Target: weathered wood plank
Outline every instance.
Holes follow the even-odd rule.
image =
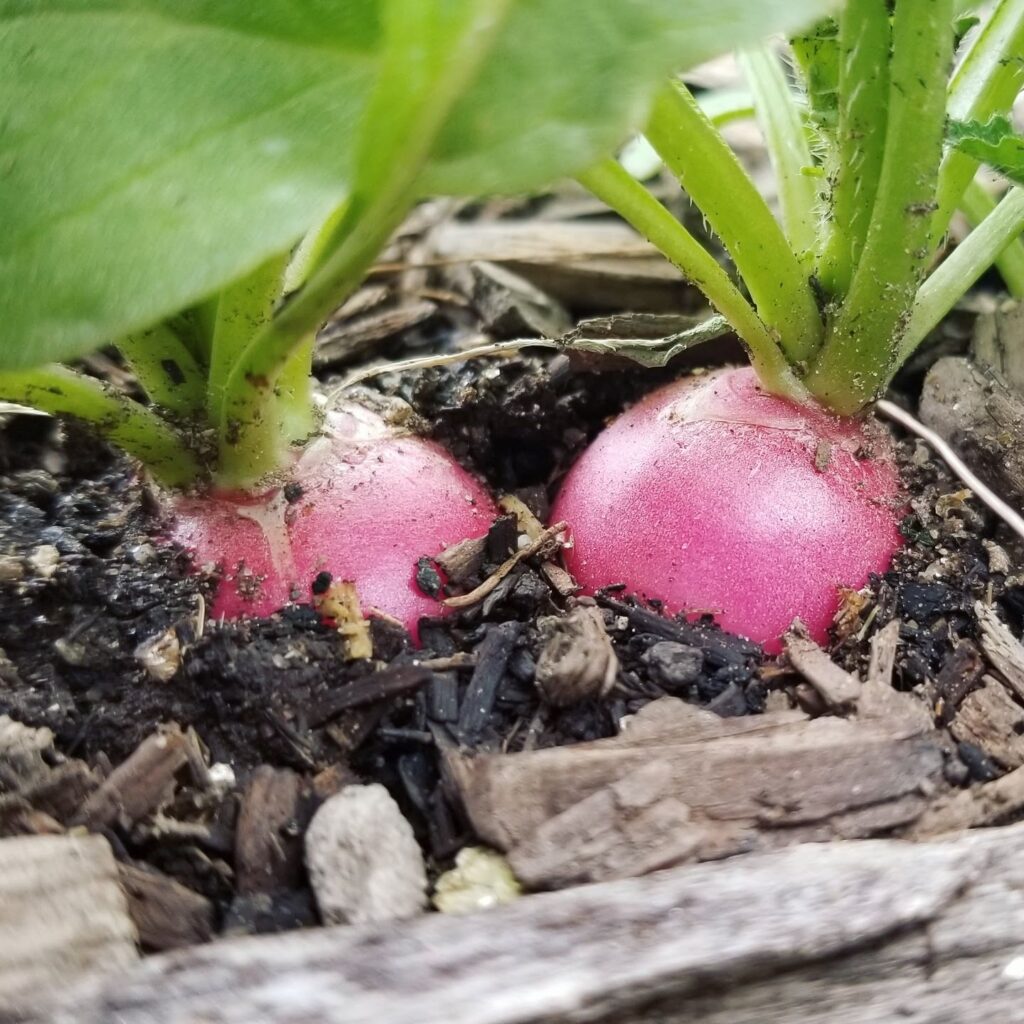
[[[916,845],[892,840],[810,845],[523,899],[509,906],[469,917],[431,916],[412,923],[368,929],[329,929],[268,938],[231,941],[151,959],[128,973],[78,992],[67,1008],[46,1018],[53,1024],[380,1024],[552,1024],[556,1022],[714,1024],[872,1024],[893,1020],[951,1024],[1024,1021],[1024,825]]]
[[[0,842],[0,1020],[8,1012],[13,1020],[19,1012],[29,1013],[56,992],[95,971],[116,971],[136,960],[136,934],[118,878],[118,869],[108,842],[100,836],[47,836],[11,837]]]

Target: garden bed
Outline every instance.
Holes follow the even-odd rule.
[[[144,948],[154,952],[217,938],[311,926],[320,920],[302,863],[303,834],[317,805],[349,783],[381,782],[412,824],[433,881],[481,839],[508,852],[521,875],[540,889],[635,874],[667,865],[814,840],[940,832],[944,825],[996,824],[1013,818],[1022,802],[1016,792],[989,808],[984,793],[1024,763],[1017,648],[1001,663],[998,644],[1021,629],[1020,540],[972,496],[920,439],[900,436],[898,461],[909,492],[904,547],[891,570],[845,600],[829,652],[846,673],[799,636],[780,659],[704,620],[671,619],[610,585],[594,605],[602,638],[568,637],[584,660],[608,643],[618,667],[610,694],[561,705],[540,694],[534,680],[554,620],[579,602],[552,545],[516,563],[494,588],[455,615],[424,625],[419,651],[397,624],[372,619],[373,658],[346,660],[343,639],[309,607],[296,606],[265,620],[222,625],[203,614],[215,579],[187,575],[187,556],[161,542],[155,502],[131,465],[75,429],[43,417],[13,416],[4,424],[0,712],[28,728],[2,754],[9,766],[0,813],[2,835],[53,833],[82,826],[108,837],[116,853]],[[376,374],[349,392],[408,417],[500,493],[518,497],[520,513],[499,519],[457,584],[470,592],[530,542],[527,509],[544,522],[553,491],[576,455],[610,416],[663,380],[735,356],[726,339],[694,350],[662,370],[643,370],[605,357],[538,351]],[[377,308],[349,313],[325,332],[323,370],[329,381],[359,368],[359,357],[337,339],[377,329],[389,357],[405,357],[438,340],[457,350],[489,330],[480,313],[498,306],[510,317],[497,335],[529,331],[521,294],[530,293],[532,311],[559,312],[551,297],[477,263],[378,290]],[[614,746],[632,719],[655,724],[639,759]],[[946,329],[933,355],[963,350],[973,316],[964,313]],[[643,815],[621,788],[647,763]],[[432,295],[429,317],[409,325],[410,291]],[[926,361],[897,383],[913,409]],[[676,707],[704,708],[710,718],[682,718]],[[34,744],[41,752],[28,767],[16,755]],[[862,700],[862,678],[883,698]],[[596,756],[608,762],[600,772],[581,769]],[[677,795],[688,799],[681,831]],[[703,777],[701,796],[686,780]]]

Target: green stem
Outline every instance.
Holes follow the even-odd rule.
[[[202,417],[205,409],[205,374],[187,347],[169,326],[161,324],[147,331],[122,338],[116,346],[151,401],[182,418],[196,420]]]
[[[900,343],[899,362],[904,362],[1004,249],[1020,237],[1024,229],[1024,188],[1015,187],[1006,195],[991,214],[983,220],[936,270],[922,286],[915,302],[907,329]]]
[[[169,486],[185,487],[202,477],[202,467],[182,434],[151,409],[130,399],[103,382],[55,364],[28,371],[0,372],[0,396],[7,400],[19,403],[56,415],[70,416],[92,424],[102,436],[143,463],[156,479]]]
[[[808,279],[777,221],[737,158],[688,91],[680,83],[670,83],[656,97],[646,136],[725,245],[750,293],[762,321],[777,333],[784,352],[791,362],[798,365],[815,353],[821,337],[821,320]]]
[[[290,358],[351,293],[416,200],[418,179],[452,106],[479,71],[503,23],[510,0],[480,0],[476,3],[443,8],[416,0],[400,0],[387,6],[385,61],[362,122],[355,185],[333,240],[326,244],[320,262],[299,292],[286,302],[270,322],[252,338],[235,361],[225,386],[219,416],[219,479],[228,486],[248,487],[280,466],[276,425],[266,414],[269,401]]]
[[[618,213],[654,245],[707,297],[712,306],[728,320],[748,349],[753,364],[765,386],[774,391],[798,399],[805,397],[805,392],[797,380],[779,345],[749,303],[715,259],[650,192],[634,179],[615,160],[606,160],[580,175],[577,180]]]
[[[840,19],[839,46],[838,116],[828,220],[818,268],[818,279],[826,292],[840,301],[849,289],[855,268],[865,245],[881,170],[885,143],[889,89],[889,56],[891,32],[887,0],[849,0]]]
[[[843,414],[852,414],[876,398],[894,371],[899,343],[930,252],[930,228],[945,117],[945,81],[952,49],[952,0],[896,0],[886,138],[877,194],[862,254],[855,270],[848,294],[828,326],[826,340],[806,382],[820,402]]]
[[[753,94],[756,113],[764,133],[771,162],[777,181],[783,226],[791,248],[805,262],[812,258],[816,247],[818,215],[818,198],[816,181],[807,173],[814,163],[809,149],[804,119],[793,92],[786,80],[778,57],[771,48],[764,46],[737,54],[739,63]]]
[[[314,393],[312,370],[315,339],[311,337],[297,347],[288,359],[281,371],[275,391],[275,400],[284,435],[291,444],[302,443],[315,433],[321,423],[312,397]]]
[[[224,397],[225,389],[238,355],[255,335],[269,323],[281,294],[286,257],[279,255],[268,260],[225,288],[205,304],[200,314],[209,336],[208,382],[206,392],[207,414],[211,423],[217,424]],[[280,438],[283,447],[287,440],[281,431]],[[274,418],[267,409],[269,420]]]
[[[1024,0],[1000,0],[961,61],[949,85],[947,112],[950,119],[987,121],[992,115],[1008,113],[1024,82]],[[938,207],[933,217],[932,238],[936,246],[941,243],[964,192],[976,174],[979,162],[954,148],[945,153],[940,167],[937,194]]]
[[[1024,241],[1019,238],[1012,240],[1002,251],[996,259],[995,264],[1011,296],[1019,300],[1024,298]],[[961,201],[961,209],[972,228],[976,228],[998,208],[998,202],[976,178],[965,191]]]

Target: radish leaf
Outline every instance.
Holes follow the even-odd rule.
[[[977,121],[950,121],[946,132],[950,142],[956,149],[977,160],[991,166],[1019,184],[1024,184],[1024,137],[1015,134],[1009,118],[1002,116],[995,116],[985,123]]]
[[[384,0],[0,0],[0,302],[0,367],[21,367],[72,357],[154,323],[201,301],[286,250],[344,199],[351,185],[354,142],[381,64]],[[477,193],[528,190],[581,170],[613,149],[646,116],[649,98],[664,75],[774,30],[796,29],[835,6],[830,0],[592,0],[512,0],[481,69],[453,107],[415,192]],[[421,0],[444,8],[449,0]]]

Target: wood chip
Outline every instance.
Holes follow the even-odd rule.
[[[893,674],[898,646],[901,623],[899,619],[892,619],[871,638],[870,657],[865,687],[872,690],[883,686],[886,691],[891,689]]]
[[[860,681],[836,664],[803,630],[788,632],[784,638],[785,651],[790,664],[800,673],[822,698],[830,709],[848,711],[856,704],[862,689]]]
[[[215,911],[211,901],[158,871],[121,863],[118,867],[118,877],[128,900],[129,913],[138,933],[139,940],[144,948],[151,951],[160,951],[190,946],[209,941],[214,933]]]
[[[175,790],[175,775],[189,761],[188,740],[176,724],[169,724],[145,739],[126,761],[116,768],[90,797],[73,822],[95,831],[115,822],[126,828],[169,801]]]
[[[623,224],[574,221],[540,221],[533,219],[518,222],[504,221],[492,224],[447,222],[440,225],[428,238],[439,263],[487,261],[504,265],[551,297],[574,309],[598,310],[677,311],[686,306],[692,292],[682,276],[667,260],[630,228]]]
[[[426,683],[432,676],[431,670],[422,664],[394,665],[345,685],[323,698],[308,709],[307,718],[310,725],[316,727],[336,717],[346,710],[376,703],[410,691]]]
[[[89,974],[122,970],[137,959],[136,934],[118,878],[118,870],[109,843],[100,836],[31,836],[0,840],[0,1013],[17,1008],[38,1009],[48,998]]]
[[[935,680],[935,689],[941,704],[941,718],[947,724],[953,720],[964,698],[979,684],[985,671],[986,665],[981,653],[975,644],[968,639],[962,639],[945,660]]]
[[[520,882],[532,889],[545,889],[638,876],[692,859],[711,859],[743,849],[745,825],[696,819],[690,807],[673,795],[671,770],[665,761],[655,761],[602,788],[543,823],[533,834],[509,852],[509,863]]]
[[[301,777],[293,771],[264,765],[256,769],[247,786],[242,799],[235,831],[235,867],[238,892],[243,895],[272,892],[276,890],[298,888],[303,878],[301,837],[313,813],[313,800]]]
[[[319,368],[341,364],[353,359],[382,342],[422,325],[431,319],[437,311],[436,303],[424,300],[410,300],[392,308],[371,312],[341,321],[335,321],[319,333],[314,354],[314,367]]]
[[[799,826],[808,826],[824,839],[830,834],[829,821],[846,815],[843,834],[870,835],[894,826],[887,805],[899,804],[898,818],[906,825],[924,810],[925,795],[944,788],[943,753],[939,739],[932,733],[915,734],[904,721],[821,718],[803,722],[785,714],[777,723],[760,716],[737,728],[735,735],[713,733],[724,727],[709,722],[709,736],[698,740],[646,738],[631,743],[629,731],[615,739],[509,755],[447,753],[447,767],[479,836],[505,852],[532,836],[547,820],[646,764],[661,759],[672,775],[671,793],[698,814],[717,821],[746,822],[770,843],[800,840]]]
[[[504,678],[507,664],[522,627],[518,622],[506,622],[491,626],[476,651],[477,661],[460,709],[457,732],[460,740],[469,746],[479,740],[489,721],[500,685]]]
[[[1014,637],[1009,628],[1002,622],[994,608],[977,602],[974,609],[981,628],[980,642],[983,651],[1000,676],[1019,700],[1024,701],[1024,645]]]
[[[998,825],[1018,820],[1024,811],[1024,766],[1010,772],[996,780],[949,794],[934,802],[916,822],[910,834],[911,838],[924,838],[968,829]]]
[[[468,581],[477,579],[481,573],[486,551],[486,537],[463,540],[447,548],[433,559],[444,572],[450,582],[460,587]]]
[[[513,338],[533,336],[552,338],[557,337],[572,327],[571,317],[561,304],[521,276],[500,265],[486,261],[473,261],[469,266],[473,304],[487,332],[497,338]]]
[[[577,593],[580,588],[571,574],[553,561],[545,561],[541,566],[541,573],[552,588],[563,598],[567,598]]]
[[[955,718],[949,726],[950,732],[959,741],[973,744],[1007,768],[1016,768],[1024,765],[1024,707],[1015,702],[1004,686],[991,676],[984,676],[982,687],[969,694],[961,704]]]

